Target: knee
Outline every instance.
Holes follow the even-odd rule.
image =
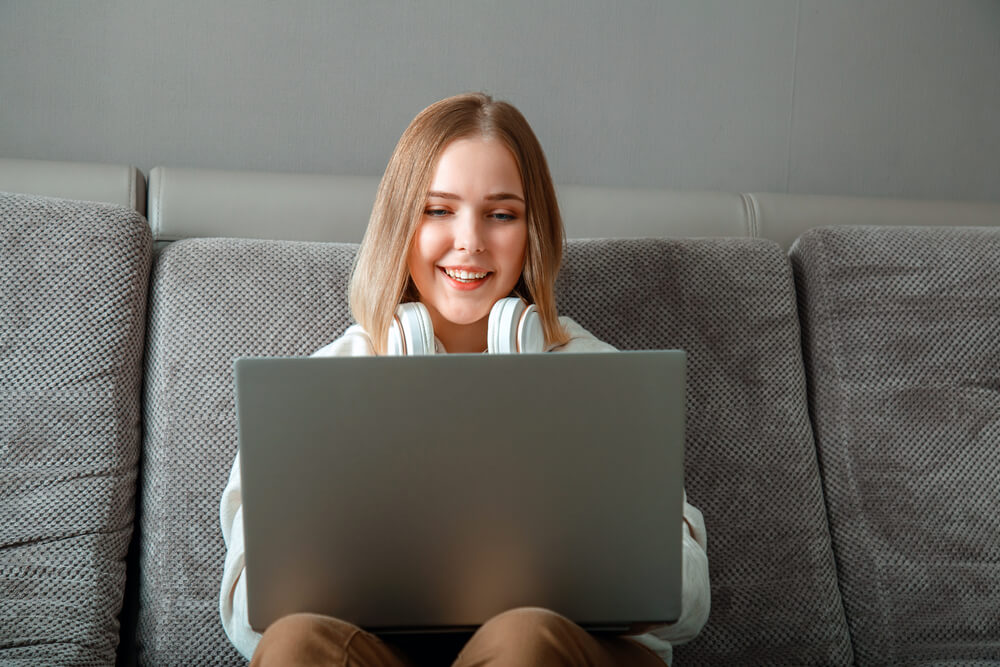
[[[512,664],[561,664],[560,656],[569,638],[573,635],[573,623],[564,617],[550,610],[534,607],[522,607],[504,612],[487,621],[476,633],[467,647],[466,656],[482,656],[499,660],[501,656]]]
[[[288,664],[307,663],[320,657],[326,658],[334,656],[342,652],[358,629],[349,623],[333,618],[316,614],[297,613],[282,617],[270,625],[264,633],[254,653],[252,664],[256,667],[271,664]]]
[[[572,622],[555,612],[541,607],[521,607],[506,611],[494,617],[482,626],[483,630],[495,635],[525,638],[543,635]]]

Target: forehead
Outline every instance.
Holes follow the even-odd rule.
[[[491,191],[498,189],[522,194],[521,176],[514,156],[504,143],[498,140],[475,137],[454,140],[446,146],[439,157],[432,180],[431,190],[446,190],[460,187],[465,189]]]

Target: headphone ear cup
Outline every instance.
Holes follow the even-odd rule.
[[[401,303],[397,308],[389,332],[387,349],[389,355],[429,355],[435,353],[435,342],[432,324],[429,313],[424,305],[418,302]]]
[[[537,309],[534,305],[529,305],[519,298],[509,297],[500,300],[492,307],[488,325],[488,352],[499,354],[538,352],[544,351],[544,335]]]
[[[521,314],[517,329],[517,351],[521,353],[541,353],[545,351],[545,338],[540,316],[535,305],[531,304],[527,306]]]
[[[390,356],[401,356],[407,354],[407,348],[405,339],[402,330],[402,326],[398,312],[394,314],[388,333],[386,354]]]
[[[509,351],[510,347],[508,343],[505,350],[500,333],[504,330],[500,322],[505,310],[505,302],[513,300],[509,298],[505,298],[496,302],[491,309],[488,322],[487,343],[487,352],[492,354],[505,352]]]
[[[520,313],[524,308],[523,300],[517,298],[509,297],[498,300],[491,309],[488,327],[488,343],[487,352],[491,354],[508,354],[517,352],[516,328]]]

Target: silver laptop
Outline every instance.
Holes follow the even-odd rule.
[[[680,614],[685,390],[685,352],[675,350],[574,354],[337,358],[247,358],[236,361],[236,377],[249,623],[259,631],[284,614],[303,611],[324,613],[377,632],[473,629],[501,611],[522,606],[547,607],[592,630],[622,630],[634,623],[675,621]]]

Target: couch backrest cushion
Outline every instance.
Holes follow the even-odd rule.
[[[792,253],[800,297],[811,402],[842,591],[859,664],[917,664],[926,661],[996,659],[1000,645],[1000,395],[1000,229],[843,227],[812,230],[797,241]]]
[[[562,311],[621,348],[682,347],[689,351],[688,493],[707,516],[713,589],[713,615],[702,638],[677,653],[687,663],[715,663],[729,659],[795,664],[810,660],[827,664],[849,664],[850,648],[838,590],[807,412],[791,271],[784,253],[774,243],[758,241],[571,241],[558,289]],[[337,337],[350,322],[345,295],[355,245],[203,239],[178,242],[165,249],[154,270],[147,363],[146,442],[143,483],[139,640],[143,661],[150,664],[239,663],[239,658],[222,633],[217,600],[225,549],[218,524],[218,503],[237,447],[233,392],[233,359],[245,354],[305,355]]]
[[[692,237],[767,238],[787,249],[800,234],[811,227],[830,225],[1000,225],[1000,202],[922,201],[881,198],[762,193],[676,191],[654,188],[641,189],[561,184],[556,188],[568,238],[647,238]],[[156,240],[165,242],[187,238],[230,237],[332,242],[359,242],[364,234],[380,178],[341,175],[156,167],[150,173],[148,217]],[[0,190],[4,183],[0,167]]]
[[[134,166],[94,163],[0,158],[0,191],[62,198],[110,203],[131,208],[143,215],[146,211],[146,184],[142,173]]]
[[[982,202],[931,200],[906,200],[886,198],[835,196],[777,193],[750,193],[744,195],[753,235],[774,240],[788,249],[797,237],[810,228],[825,226],[861,225],[878,226],[1000,226],[1000,202]]]
[[[224,634],[220,620],[218,598],[225,552],[219,521],[219,501],[237,450],[233,370],[235,358],[250,355],[307,355],[340,336],[350,322],[345,290],[356,245],[216,239],[194,239],[172,243],[158,257],[152,276],[145,395],[145,451],[142,478],[139,614],[137,636],[140,664],[245,664]]]
[[[171,241],[189,238],[229,237],[301,241],[360,242],[366,228],[379,183],[379,178],[320,174],[302,174],[163,167],[154,167],[150,173],[149,219],[156,241]]]
[[[157,242],[202,237],[232,237],[330,242],[360,242],[365,231],[379,184],[378,177],[368,177],[157,167],[150,172],[149,219]],[[579,186],[560,186],[557,191],[568,237],[749,236],[746,201],[738,194],[715,192],[680,192],[657,189],[633,189]]]
[[[785,253],[771,241],[730,239],[726,240],[660,240],[571,242],[558,286],[559,310],[620,349],[681,348],[688,352],[688,403],[685,474],[689,501],[702,510],[706,519],[712,596],[710,621],[697,639],[674,650],[679,664],[851,664],[851,651],[839,593],[808,414],[792,273]]]
[[[125,585],[125,559],[132,531],[135,483],[139,455],[141,374],[151,239],[147,223],[135,210],[117,206],[2,193],[0,205],[0,518],[0,664],[113,664],[119,633],[118,617]]]

